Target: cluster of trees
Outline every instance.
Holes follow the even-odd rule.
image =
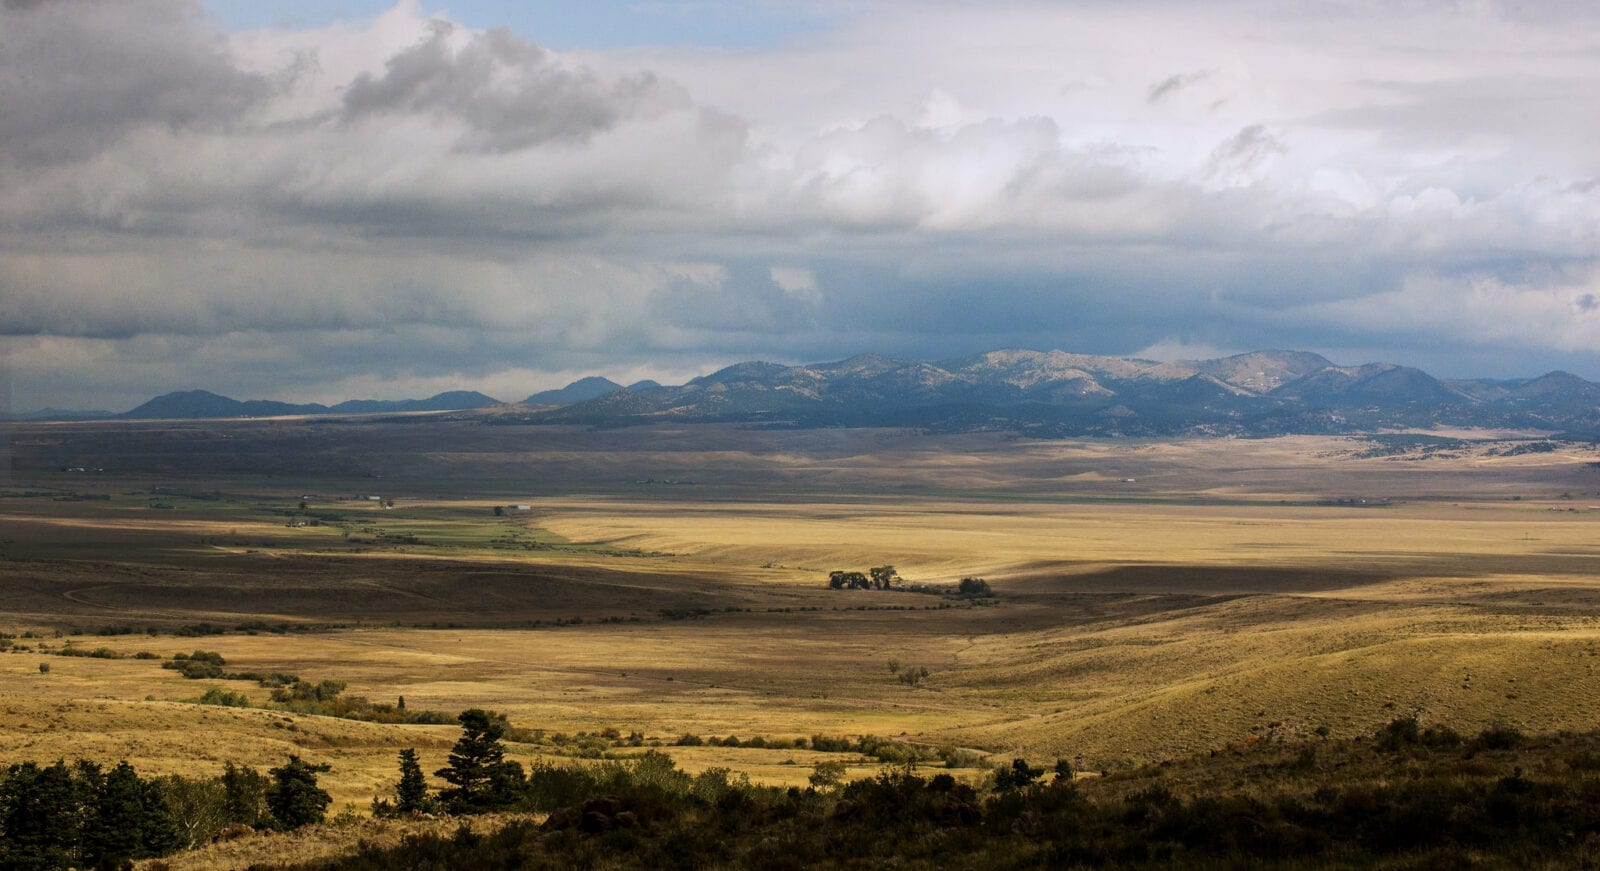
[[[0,773],[0,869],[118,868],[133,860],[162,856],[207,842],[229,827],[266,827],[286,830],[321,821],[332,798],[317,785],[317,774],[329,770],[327,765],[314,765],[291,755],[286,763],[264,775],[251,768],[227,764],[220,778],[198,779],[172,776],[144,779],[125,760],[108,771],[87,760],[43,766],[30,762],[11,765]]]
[[[856,571],[833,570],[829,575],[829,588],[834,589],[870,589],[887,590],[899,585],[902,581],[893,564],[870,568],[866,574]]]
[[[968,599],[992,598],[995,592],[985,579],[973,577],[962,578],[953,591],[947,586],[936,586],[917,583],[907,587],[893,565],[886,565],[871,568],[865,573],[857,571],[835,570],[829,573],[829,589],[870,590],[908,589],[913,592],[949,595],[953,592],[957,596]]]

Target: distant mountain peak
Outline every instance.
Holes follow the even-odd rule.
[[[588,376],[574,381],[559,389],[542,391],[534,394],[523,401],[525,405],[555,405],[559,406],[588,401],[623,389],[623,386],[607,378],[596,376]]]
[[[154,398],[127,412],[115,416],[122,419],[202,419],[248,417],[269,417],[299,415],[389,413],[466,410],[500,404],[498,400],[473,391],[448,391],[423,400],[349,400],[332,407],[314,403],[297,404],[268,400],[237,400],[202,389],[193,389],[165,394]]]

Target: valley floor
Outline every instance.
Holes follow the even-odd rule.
[[[529,733],[512,748],[523,760],[643,752],[597,734],[605,729],[664,746],[686,770],[730,766],[765,784],[803,785],[817,760],[838,759],[869,775],[880,763],[855,753],[677,744],[681,737],[876,735],[967,757],[1065,759],[1107,773],[1238,743],[1365,735],[1400,714],[1470,732],[1499,722],[1533,732],[1594,729],[1600,674],[1600,471],[1591,445],[1516,454],[1514,434],[1487,434],[1440,451],[1329,437],[1163,443],[1021,442],[983,436],[931,437],[881,431],[746,433],[717,428],[612,433],[446,424],[452,452],[404,450],[424,439],[414,424],[336,426],[196,423],[185,438],[195,465],[135,424],[36,425],[12,432],[17,477],[0,491],[0,629],[14,636],[0,662],[0,761],[127,758],[146,774],[242,762],[265,768],[293,752],[334,767],[324,778],[337,803],[360,807],[393,786],[395,751],[416,746],[428,771],[441,766],[455,727],[357,722],[274,709],[268,689],[248,680],[187,680],[160,662],[197,649],[221,653],[230,670],[345,682],[346,694],[450,715],[469,706],[496,709]],[[827,572],[886,564],[931,592],[827,590]],[[985,577],[997,595],[978,601],[938,593],[965,577]],[[209,687],[244,695],[252,709],[196,704]],[[383,478],[329,478],[330,449],[347,468],[383,468]],[[107,658],[55,654],[106,648]]]

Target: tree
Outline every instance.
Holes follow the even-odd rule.
[[[79,837],[78,798],[71,773],[65,763],[59,760],[53,765],[43,769],[31,762],[10,766],[0,786],[0,831],[5,834],[0,840],[0,867],[11,869],[47,869],[71,866],[71,849]]]
[[[468,813],[508,806],[517,802],[526,786],[525,776],[519,763],[504,761],[504,747],[501,741],[508,727],[504,717],[479,709],[468,709],[458,716],[464,732],[449,754],[449,765],[435,773],[453,785],[441,792],[439,797],[453,812]]]
[[[98,867],[118,867],[131,860],[165,853],[176,847],[182,840],[173,817],[167,808],[159,786],[141,780],[125,760],[102,777],[97,774],[81,778],[85,787],[93,786],[93,794],[85,802],[86,811],[80,845],[85,862]]]
[[[283,766],[268,770],[274,782],[266,791],[266,804],[277,827],[283,830],[291,830],[322,821],[332,799],[328,793],[318,787],[316,774],[332,770],[328,764],[310,764],[291,754],[287,763]]]
[[[504,515],[504,508],[498,505],[493,507],[493,516],[500,517]]]
[[[869,573],[873,586],[877,589],[883,590],[890,589],[893,583],[901,580],[893,564],[870,568]]]
[[[192,849],[197,848],[209,841],[228,824],[225,813],[226,795],[220,779],[199,780],[169,775],[161,778],[153,784],[160,790],[167,811],[177,831],[177,846],[185,846]]]
[[[395,810],[402,813],[421,812],[426,811],[431,805],[428,795],[427,784],[414,749],[409,748],[399,751],[399,760],[400,780],[396,790]]]
[[[847,769],[844,763],[836,760],[830,760],[815,764],[808,780],[811,786],[816,789],[826,791],[832,789],[842,782]]]
[[[1009,768],[998,768],[994,773],[996,789],[1001,791],[1020,790],[1032,785],[1044,772],[1044,768],[1034,768],[1029,766],[1024,758],[1015,758]]]
[[[829,573],[829,585],[831,589],[870,589],[871,583],[866,574],[856,571],[844,571],[836,570]]]
[[[230,761],[225,763],[221,783],[224,791],[223,812],[226,823],[258,827],[265,821],[267,781],[261,773],[248,766],[236,766]]]
[[[962,578],[958,585],[958,595],[969,598],[974,598],[992,596],[993,592],[988,582],[980,578]]]

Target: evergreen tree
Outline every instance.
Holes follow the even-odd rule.
[[[150,857],[167,855],[181,849],[187,841],[178,816],[173,810],[166,788],[160,780],[153,779],[140,782],[143,810],[143,820],[141,826],[141,855]]]
[[[81,840],[81,849],[85,862],[98,866],[116,866],[134,858],[142,858],[145,835],[146,812],[144,784],[127,762],[123,761],[98,781],[92,803],[88,807]]]
[[[427,810],[430,804],[426,780],[418,762],[416,751],[410,747],[399,751],[400,780],[396,792],[396,811],[403,813],[420,812]]]
[[[435,773],[453,785],[440,793],[440,798],[453,812],[468,813],[508,806],[518,801],[525,790],[526,780],[520,764],[505,762],[502,739],[507,728],[505,719],[480,709],[470,709],[457,716],[463,727],[463,735],[455,744],[449,757],[449,765]]]
[[[287,763],[283,766],[268,770],[273,782],[266,792],[266,804],[276,826],[284,831],[323,821],[327,807],[331,802],[331,796],[317,785],[317,774],[332,770],[328,764],[310,764],[291,754]]]
[[[236,766],[229,760],[225,765],[221,780],[225,795],[223,806],[224,817],[227,823],[258,827],[265,821],[266,812],[265,799],[267,788],[266,778],[258,771],[248,766]]]
[[[72,864],[72,852],[80,833],[80,810],[76,784],[65,762],[58,761],[53,765],[42,769],[32,762],[10,766],[0,787],[0,850],[0,867],[22,871],[68,867]]]

